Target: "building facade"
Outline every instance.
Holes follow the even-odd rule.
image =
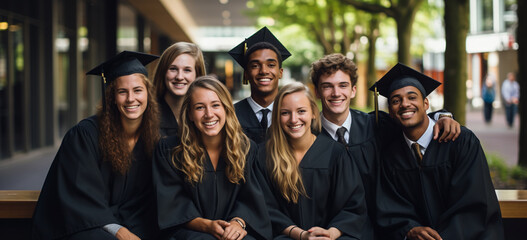
[[[97,76],[86,77],[85,72],[99,63],[123,50],[130,50],[158,54],[175,41],[191,41],[191,39],[163,7],[157,2],[148,8],[141,7],[147,1],[101,0],[4,0],[0,7],[0,161],[41,148],[57,145],[66,131],[82,119],[95,113],[101,94],[101,84]]]

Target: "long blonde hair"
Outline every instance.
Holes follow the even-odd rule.
[[[272,124],[270,128],[270,137],[266,145],[266,150],[267,154],[266,158],[267,166],[274,184],[280,191],[283,197],[289,202],[297,203],[300,195],[307,196],[297,162],[294,156],[288,140],[288,136],[284,131],[280,123],[280,110],[283,100],[286,95],[298,92],[303,92],[309,100],[314,117],[311,123],[311,132],[316,135],[320,133],[321,127],[320,119],[317,106],[314,97],[304,84],[296,82],[282,87],[275,99],[272,114]]]
[[[206,157],[206,150],[201,139],[201,133],[196,127],[189,117],[191,106],[191,99],[193,94],[197,88],[201,88],[211,90],[217,94],[225,110],[225,124],[222,131],[224,147],[221,154],[226,163],[226,175],[231,183],[239,183],[240,180],[245,181],[244,172],[246,164],[246,156],[250,147],[250,139],[244,134],[236,116],[231,96],[226,87],[217,79],[211,76],[201,76],[191,83],[183,101],[179,122],[181,122],[179,131],[180,133],[181,144],[176,147],[172,154],[172,162],[176,168],[183,172],[186,176],[186,180],[191,183],[201,182],[204,172],[204,165]]]

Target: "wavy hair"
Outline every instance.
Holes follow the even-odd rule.
[[[225,110],[225,124],[222,131],[224,147],[221,154],[226,163],[226,175],[230,182],[238,184],[240,181],[245,181],[244,172],[246,165],[246,156],[250,147],[250,141],[247,136],[243,133],[241,126],[236,116],[230,93],[224,85],[214,77],[210,76],[201,76],[191,83],[183,102],[179,122],[182,123],[179,130],[180,134],[181,144],[175,147],[172,156],[172,162],[175,167],[186,175],[186,180],[192,184],[201,182],[204,172],[204,165],[206,157],[206,149],[202,142],[201,133],[189,117],[192,105],[191,104],[192,96],[197,88],[201,88],[210,90],[216,93],[222,104]]]
[[[325,56],[311,64],[311,73],[310,73],[312,81],[316,89],[318,88],[318,84],[321,76],[326,75],[331,75],[340,70],[349,75],[352,86],[356,84],[358,79],[357,68],[353,61],[342,54],[338,53],[334,53]]]
[[[99,144],[102,154],[103,160],[110,162],[114,171],[124,175],[130,168],[133,158],[132,153],[125,138],[120,113],[115,103],[116,87],[116,81],[114,80],[109,82],[105,90],[105,99],[98,108],[97,114],[98,118],[99,138]],[[160,137],[159,132],[158,105],[154,93],[154,88],[152,84],[145,75],[138,73],[134,74],[141,77],[146,87],[148,94],[147,106],[143,115],[141,124],[138,130],[139,135],[142,140],[148,158],[151,159],[154,149]],[[103,110],[102,104],[105,104],[106,111]]]
[[[155,70],[154,77],[154,85],[156,89],[156,94],[157,98],[162,98],[166,92],[166,88],[165,81],[166,73],[174,60],[180,55],[184,54],[188,54],[196,60],[195,65],[196,77],[204,76],[206,73],[204,59],[202,52],[196,44],[185,42],[177,42],[172,45],[165,50],[162,54],[159,60]]]
[[[270,128],[270,137],[266,145],[266,163],[272,179],[275,185],[280,191],[283,197],[289,202],[297,203],[300,195],[307,196],[297,162],[290,146],[288,136],[285,132],[280,123],[280,108],[283,102],[284,97],[290,94],[298,92],[303,92],[309,100],[314,118],[311,122],[311,132],[316,135],[320,133],[321,127],[320,117],[318,112],[318,108],[313,95],[305,85],[299,82],[295,82],[286,85],[281,88],[275,99],[272,114],[272,124]]]

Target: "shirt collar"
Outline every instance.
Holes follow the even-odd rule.
[[[433,128],[435,124],[435,121],[431,119],[431,118],[427,116],[429,120],[429,124],[424,134],[416,141],[421,147],[423,153],[425,151],[431,141],[433,137]],[[403,133],[404,137],[409,148],[411,149],[411,145],[415,142],[411,140]]]
[[[263,107],[261,106],[252,99],[252,97],[248,97],[247,99],[249,104],[251,108],[255,114],[259,112],[260,110],[265,109],[269,109],[271,113],[273,108],[274,102],[273,102],[267,107]]]
[[[347,131],[345,135],[345,138],[348,143],[349,141],[350,128],[352,121],[351,111],[349,111],[348,116],[342,126],[337,125],[331,122],[325,118],[323,113],[321,111],[320,113],[322,126],[330,135],[335,140],[339,139],[336,133],[337,129],[341,127],[345,127]]]

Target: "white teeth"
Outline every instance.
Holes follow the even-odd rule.
[[[124,107],[127,109],[134,109],[139,107],[139,105],[135,105],[137,106],[132,106]]]
[[[217,123],[219,121],[214,121],[212,122],[205,122],[204,125],[209,126],[211,126]]]
[[[343,102],[343,100],[330,100],[331,103],[339,103]]]
[[[302,124],[293,126],[289,127],[292,129],[297,129],[303,126],[302,125]]]
[[[400,115],[404,116],[408,116],[413,114],[415,112],[405,112]]]
[[[172,84],[176,87],[182,87],[186,85],[187,84],[180,83],[176,83],[178,84]]]
[[[258,81],[263,82],[269,82],[272,80],[268,78],[264,78],[266,79],[258,79]]]

